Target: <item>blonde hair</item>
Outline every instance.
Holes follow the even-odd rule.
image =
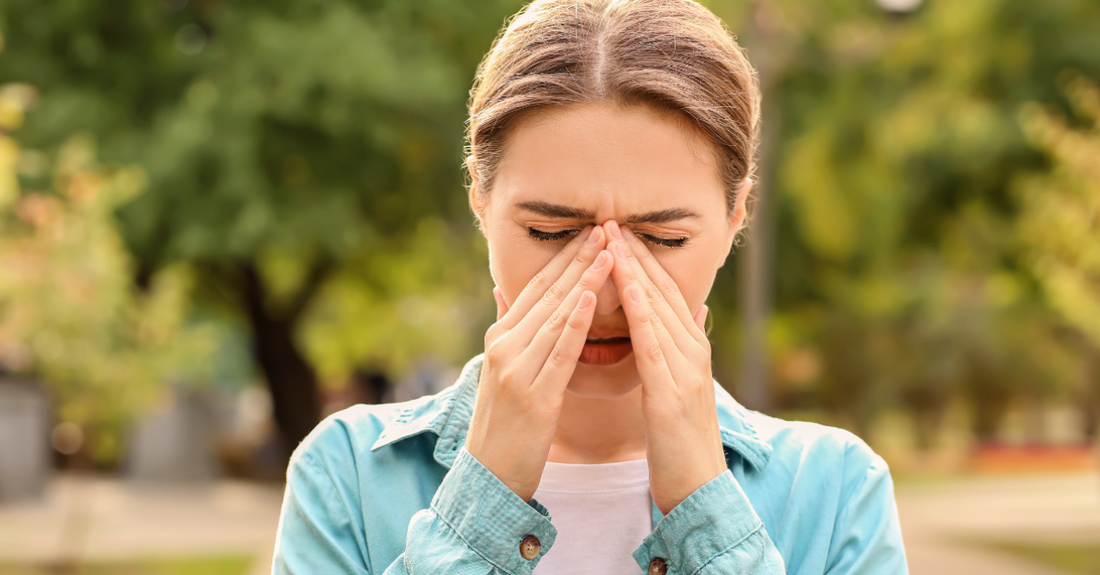
[[[760,99],[756,73],[726,27],[711,11],[691,0],[536,0],[521,10],[501,32],[479,66],[468,104],[467,145],[467,167],[477,179],[477,194],[487,194],[501,159],[508,130],[524,112],[591,102],[614,102],[622,105],[643,104],[687,119],[712,145],[719,160],[719,175],[725,187],[728,210],[733,213],[741,183],[752,175],[757,145]]]

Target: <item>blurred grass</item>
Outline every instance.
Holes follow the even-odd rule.
[[[234,555],[199,558],[160,558],[121,562],[82,564],[71,570],[64,570],[50,566],[0,563],[0,575],[57,575],[62,573],[72,575],[244,575],[253,561],[251,557]]]
[[[1100,545],[1072,544],[1031,544],[998,542],[1000,543],[986,543],[984,547],[1033,561],[1069,574],[1078,575],[1100,575]]]

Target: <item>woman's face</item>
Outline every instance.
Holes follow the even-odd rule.
[[[683,122],[677,122],[644,106],[621,107],[608,104],[587,104],[536,112],[521,119],[508,135],[503,157],[488,197],[471,192],[471,204],[481,217],[488,242],[491,274],[510,307],[534,275],[584,227],[612,220],[633,231],[674,279],[693,314],[699,310],[710,291],[718,268],[723,265],[744,215],[744,193],[739,194],[740,202],[730,217],[711,144]],[[632,391],[640,382],[632,353],[613,365],[578,364],[567,391],[586,397],[616,397]],[[598,291],[591,334],[627,333],[628,324],[612,279]]]

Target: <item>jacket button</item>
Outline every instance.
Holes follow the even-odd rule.
[[[654,559],[649,563],[648,575],[666,575],[667,571],[667,564],[664,559],[659,557]]]
[[[541,549],[541,544],[538,538],[533,535],[529,535],[524,538],[520,544],[520,550],[521,554],[525,559],[532,560],[538,557]]]

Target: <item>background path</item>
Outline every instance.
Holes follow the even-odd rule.
[[[271,553],[282,495],[283,487],[222,480],[203,487],[144,486],[114,479],[61,476],[52,481],[43,500],[0,507],[0,561],[46,561],[57,558],[59,553],[75,552],[90,561],[165,556],[253,555],[256,559],[250,575],[269,575]],[[973,477],[923,483],[903,483],[897,487],[897,501],[912,575],[1064,575],[1060,572],[974,545],[975,541],[1068,542],[1100,545],[1100,475],[1079,473],[1070,475]]]

